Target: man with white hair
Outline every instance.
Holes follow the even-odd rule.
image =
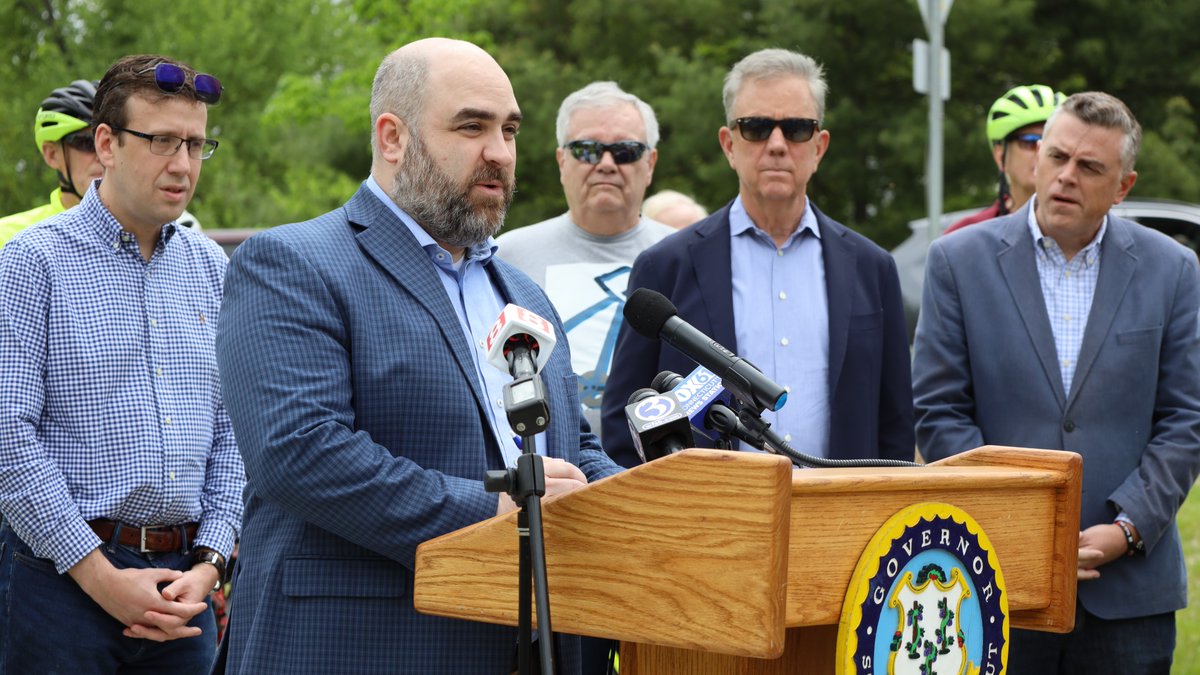
[[[621,320],[626,285],[632,263],[639,253],[675,231],[670,227],[641,215],[642,202],[657,160],[658,122],[651,107],[635,95],[625,92],[615,82],[594,82],[564,98],[557,117],[557,160],[568,208],[566,214],[509,232],[497,239],[500,257],[525,272],[544,288],[563,320],[571,343],[575,371],[579,373],[580,401],[593,431],[599,433],[600,405]]]

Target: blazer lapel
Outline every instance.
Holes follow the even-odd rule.
[[[1110,216],[1105,238],[1101,245],[1100,270],[1077,363],[1071,391],[1067,403],[1068,408],[1077,395],[1097,356],[1130,283],[1136,268],[1136,258],[1132,252],[1133,240],[1129,233],[1125,222]]]
[[[829,369],[829,393],[835,392],[846,355],[849,319],[852,313],[853,290],[857,273],[857,258],[853,244],[846,239],[845,230],[818,210],[809,202],[816,216],[821,237],[821,244],[826,283],[829,345],[828,365]]]
[[[701,299],[706,311],[708,326],[696,326],[731,351],[737,353],[736,335],[732,297],[732,285],[729,204],[725,206],[719,217],[694,231],[695,241],[688,247],[695,277],[700,290]]]
[[[1003,246],[997,254],[997,260],[1011,295],[1060,407],[1065,406],[1065,394],[1053,335],[1036,267],[1034,246],[1027,224],[1029,203],[1015,214],[1008,216],[1007,226],[1002,236]]]
[[[475,369],[474,360],[455,311],[439,278],[440,273],[404,223],[364,185],[345,206],[349,221],[362,229],[356,238],[365,253],[390,275],[433,317],[480,406],[487,407]]]

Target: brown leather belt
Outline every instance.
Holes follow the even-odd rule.
[[[143,552],[156,552],[160,553],[182,551],[185,545],[189,547],[194,540],[198,527],[197,522],[174,526],[158,526],[140,527],[103,519],[98,519],[87,522],[95,533],[106,542],[114,541],[114,534],[121,526],[114,542]]]

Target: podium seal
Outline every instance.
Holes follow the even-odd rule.
[[[1008,659],[1009,616],[1004,583],[994,549],[979,524],[959,508],[944,503],[923,503],[909,506],[890,518],[875,534],[857,563],[844,601],[839,628],[836,672],[840,675],[1003,675]]]

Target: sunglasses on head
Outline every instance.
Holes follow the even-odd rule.
[[[1012,136],[1009,140],[1018,144],[1018,146],[1025,150],[1035,150],[1038,142],[1042,141],[1042,134],[1036,133],[1029,133]]]
[[[766,141],[771,135],[776,127],[780,128],[785,139],[794,143],[801,143],[810,140],[819,128],[819,122],[815,119],[801,118],[787,118],[777,120],[765,117],[744,117],[735,119],[734,122],[745,141],[758,142]]]
[[[66,136],[61,139],[64,144],[79,151],[87,153],[95,153],[95,148],[94,137],[90,131],[85,132],[76,132]]]
[[[611,153],[613,160],[616,164],[628,164],[638,161],[648,149],[647,144],[636,141],[620,141],[615,143],[607,144],[592,140],[575,140],[565,145],[575,159],[585,163],[595,165],[601,162],[605,153]]]
[[[162,62],[153,67],[140,71],[138,75],[154,70],[156,86],[164,93],[174,94],[182,90],[187,81],[188,74],[182,67],[170,63]],[[204,73],[195,73],[193,81],[197,100],[207,104],[214,105],[219,102],[222,94],[223,88],[218,79],[211,75]]]

